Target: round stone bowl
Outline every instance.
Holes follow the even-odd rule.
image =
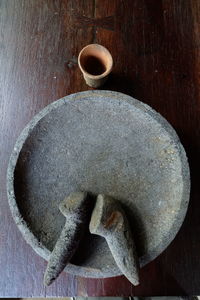
[[[188,163],[185,152],[175,131],[163,117],[147,105],[124,94],[108,91],[88,91],[70,95],[52,103],[35,116],[22,132],[16,143],[10,159],[7,175],[7,189],[10,208],[17,226],[22,233],[25,239],[40,256],[47,261],[66,220],[57,207],[65,196],[74,191],[87,191],[95,195],[100,193],[109,195],[120,201],[128,217],[135,241],[141,267],[153,260],[169,245],[177,233],[184,219],[188,205],[190,189],[190,179]],[[121,274],[110,252],[105,240],[95,235],[90,234],[88,230],[71,262],[66,266],[65,271],[80,276],[98,278],[117,276]]]

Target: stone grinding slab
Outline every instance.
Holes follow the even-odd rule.
[[[159,114],[147,105],[131,97],[120,93],[108,91],[86,91],[67,96],[49,105],[34,117],[22,132],[17,141],[10,159],[7,175],[7,184],[8,198],[13,217],[18,227],[26,240],[38,254],[47,261],[64,225],[65,219],[59,210],[58,206],[65,196],[75,191],[87,191],[97,194],[101,193],[109,195],[119,200],[127,213],[134,236],[141,267],[148,263],[160,254],[174,238],[182,223],[187,210],[190,190],[190,179],[188,163],[185,152],[176,133],[169,123]],[[64,269],[68,272],[85,277],[108,277],[122,275],[115,263],[104,239],[87,232],[72,262]]]

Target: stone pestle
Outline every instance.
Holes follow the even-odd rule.
[[[128,221],[124,212],[118,201],[108,196],[104,195],[98,195],[96,203],[92,215],[89,227],[91,233],[99,235],[105,238],[115,261],[121,271],[133,285],[139,285],[139,265],[136,251],[134,243]]]
[[[88,218],[88,212],[90,211],[88,208],[88,198],[86,192],[76,192],[71,194],[63,200],[59,206],[61,213],[65,216],[66,220],[65,224],[60,235],[52,252],[45,272],[44,279],[44,285],[48,286],[56,279],[63,270],[72,257],[79,245],[79,243],[83,236],[86,226]]]

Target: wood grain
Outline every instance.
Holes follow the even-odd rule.
[[[0,297],[89,296],[121,296],[136,295],[140,296],[167,295],[188,295],[200,294],[200,244],[199,240],[200,232],[200,201],[199,175],[200,163],[200,90],[199,86],[200,54],[200,4],[199,0],[133,0],[83,0],[0,0],[0,172],[0,266],[1,270],[0,289]],[[25,242],[13,222],[8,206],[6,194],[6,171],[9,157],[17,137],[23,128],[36,113],[52,101],[71,93],[88,89],[77,66],[77,56],[82,47],[95,42],[105,45],[111,52],[114,59],[114,69],[109,81],[103,88],[124,92],[150,105],[164,116],[174,127],[179,135],[188,155],[191,171],[192,188],[189,209],[184,223],[176,238],[162,255],[141,270],[141,285],[135,288],[123,277],[112,278],[101,280],[79,278],[64,273],[50,288],[43,288],[42,279],[46,264]]]

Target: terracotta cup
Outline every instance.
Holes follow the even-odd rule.
[[[98,44],[89,44],[80,51],[78,58],[78,64],[86,82],[86,84],[90,86],[90,87],[97,88],[104,84],[106,80],[112,69],[113,64],[113,60],[111,55],[109,51],[104,47]]]

